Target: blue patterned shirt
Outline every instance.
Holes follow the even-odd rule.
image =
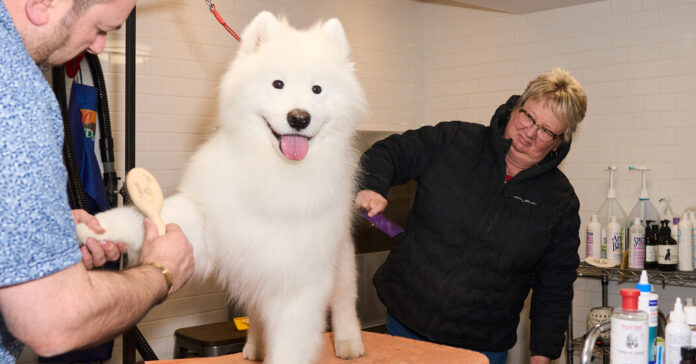
[[[0,1],[0,95],[0,287],[18,284],[46,276],[78,263],[81,258],[66,192],[67,174],[62,161],[63,128],[60,110],[52,90],[24,47],[24,43],[2,1]],[[8,331],[0,316],[0,363],[15,362],[24,347]]]

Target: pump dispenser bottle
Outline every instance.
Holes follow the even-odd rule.
[[[617,168],[614,166],[609,166],[605,169],[608,170],[610,178],[609,183],[609,188],[607,194],[606,199],[597,212],[598,220],[602,229],[602,244],[605,255],[601,258],[608,258],[610,257],[605,253],[611,250],[611,240],[607,239],[606,228],[611,221],[611,217],[615,216],[618,224],[625,229],[627,222],[625,212],[616,199],[616,194],[613,183],[613,173]],[[622,231],[622,235],[621,239],[622,243],[622,249],[624,249],[625,240],[627,239],[627,232]]]
[[[690,330],[688,325],[686,322],[686,317],[682,305],[681,299],[677,296],[674,309],[670,314],[670,322],[665,329],[665,364],[679,364],[681,359],[681,347],[690,345]]]
[[[637,289],[625,288],[620,290],[622,298],[622,308],[613,310],[611,321],[611,336],[610,363],[635,364],[643,364],[648,362],[648,340],[649,336],[648,319],[648,313],[642,311],[638,311],[638,297],[640,293]]]
[[[628,170],[633,171],[638,170],[642,172],[642,187],[639,200],[631,211],[628,217],[629,225],[631,225],[636,217],[640,217],[641,223],[645,226],[647,220],[660,221],[662,220],[658,212],[651,202],[647,189],[646,180],[646,172],[650,169],[644,166],[636,167],[631,166]]]
[[[646,250],[645,269],[658,269],[657,256],[657,246],[658,234],[657,227],[652,220],[647,220],[645,231],[645,240]]]
[[[587,257],[594,257],[601,258],[601,226],[599,222],[596,214],[591,215],[591,221],[589,222],[587,227],[586,244],[586,249]]]
[[[639,281],[636,285],[636,289],[640,290],[640,295],[638,299],[638,311],[648,312],[648,324],[649,328],[648,345],[648,363],[652,364],[656,362],[656,344],[658,321],[658,296],[656,293],[652,293],[652,286],[649,282],[647,272],[643,270]]]

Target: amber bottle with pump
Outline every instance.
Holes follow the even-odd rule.
[[[660,270],[665,271],[676,271],[678,262],[678,244],[671,236],[671,231],[669,227],[669,220],[662,220],[661,222],[662,226],[659,231],[658,236],[658,265]]]

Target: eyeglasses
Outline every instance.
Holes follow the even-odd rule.
[[[537,128],[537,132],[536,135],[539,141],[544,142],[548,142],[562,137],[562,135],[555,134],[547,128],[543,126],[538,124],[535,120],[524,108],[520,107],[519,110],[521,117],[518,118],[521,125],[525,127],[533,126]]]

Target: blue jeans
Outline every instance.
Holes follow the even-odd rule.
[[[424,341],[429,341],[424,337],[412,331],[400,323],[399,321],[389,314],[387,314],[386,323],[387,329],[387,333],[394,336],[406,337],[407,338]],[[486,356],[491,364],[505,364],[508,355],[508,351],[492,352],[478,351]]]

